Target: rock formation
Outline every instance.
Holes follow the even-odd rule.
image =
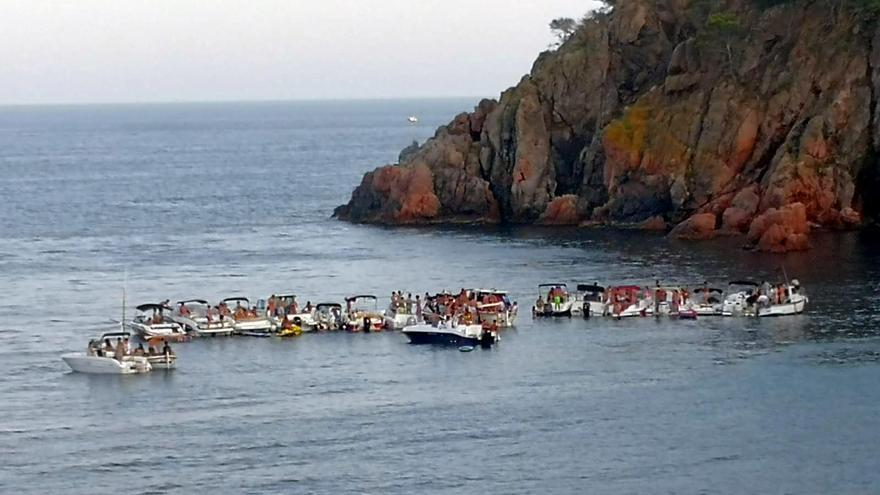
[[[880,181],[876,158],[880,135],[877,111],[880,86],[880,22],[866,0],[827,2],[804,0],[622,0],[610,14],[595,14],[559,49],[541,54],[528,75],[496,101],[484,100],[470,113],[460,114],[420,147],[401,155],[401,163],[368,172],[348,203],[334,213],[344,220],[393,224],[450,222],[531,223],[550,225],[623,225],[655,229],[673,225],[671,236],[701,240],[719,235],[745,235],[749,246],[773,252],[807,248],[810,228],[854,228],[878,217],[880,200],[869,193]]]

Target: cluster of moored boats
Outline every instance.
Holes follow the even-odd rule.
[[[662,286],[659,282],[653,287],[626,285],[604,287],[597,284],[578,284],[575,291],[569,291],[567,284],[541,284],[538,289],[538,298],[531,311],[534,317],[554,316],[565,317],[581,315],[586,318],[597,316],[618,318],[656,316],[665,316],[683,319],[695,319],[699,317],[719,316],[768,317],[797,315],[803,312],[809,301],[797,280],[777,284],[761,283],[745,280],[731,281],[725,289],[714,288],[705,283],[692,289],[680,286]]]
[[[356,295],[345,298],[343,303],[307,304],[301,307],[293,294],[273,295],[253,303],[246,297],[225,298],[214,306],[202,298],[138,305],[135,317],[122,323],[122,330],[105,334],[89,342],[86,353],[67,354],[62,357],[75,372],[126,374],[149,372],[154,369],[174,369],[177,358],[169,344],[202,337],[237,335],[251,337],[295,337],[304,333],[341,331],[360,332],[401,331],[414,344],[454,345],[463,351],[473,350],[476,346],[490,347],[500,340],[500,330],[515,325],[518,309],[506,291],[491,289],[462,289],[458,293],[442,292],[421,297],[394,291],[387,309],[380,309],[376,295]],[[714,316],[766,317],[795,315],[803,312],[809,301],[797,280],[779,284],[733,281],[723,290],[705,284],[691,289],[679,286],[663,286],[657,282],[654,287],[627,285],[604,287],[597,284],[579,284],[571,291],[565,283],[541,284],[538,288],[538,297],[532,309],[532,317],[608,317],[617,318],[654,316],[687,319]],[[132,335],[144,341],[133,351],[128,344]]]
[[[413,344],[432,344],[455,345],[464,351],[471,350],[476,346],[489,347],[499,340],[499,330],[515,325],[517,307],[506,292],[493,289],[463,289],[456,294],[447,292],[415,297],[398,292],[392,293],[388,309],[380,309],[376,295],[356,295],[345,298],[344,304],[330,302],[300,306],[294,294],[273,295],[253,303],[246,297],[227,298],[214,305],[203,299],[193,299],[142,304],[136,307],[137,312],[133,319],[123,322],[123,331],[105,334],[90,342],[86,354],[70,354],[62,357],[74,371],[93,373],[144,373],[158,367],[173,369],[176,358],[169,346],[169,342],[184,342],[193,338],[217,336],[280,337],[295,337],[304,333],[341,331],[358,332],[402,331]],[[145,356],[117,350],[121,344],[126,347],[131,333],[151,345]],[[153,344],[164,343],[164,352],[156,353],[164,359],[152,358]],[[103,344],[115,338],[121,342],[114,347]]]

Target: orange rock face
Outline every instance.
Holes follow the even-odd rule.
[[[671,231],[670,236],[678,239],[689,240],[704,240],[713,238],[716,234],[716,224],[717,218],[715,214],[709,213],[701,213],[692,216],[678,225]]]
[[[539,224],[546,225],[578,225],[581,219],[577,211],[577,195],[565,195],[554,198],[538,221]]]
[[[748,243],[761,251],[779,253],[809,249],[808,237],[810,228],[807,218],[806,207],[801,203],[794,203],[778,209],[772,208],[755,218],[750,227],[748,235]]]

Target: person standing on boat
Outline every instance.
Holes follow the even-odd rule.
[[[415,301],[415,312],[416,320],[417,322],[422,320],[422,300],[421,302],[420,297],[417,293]]]
[[[114,356],[117,361],[122,362],[125,355],[124,347],[121,338],[117,338],[116,346],[115,350],[115,354]]]
[[[270,317],[277,317],[276,310],[276,301],[275,296],[276,295],[272,294],[267,301],[267,315]]]

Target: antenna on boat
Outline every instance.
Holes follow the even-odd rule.
[[[120,329],[125,329],[125,321],[126,297],[127,275],[127,267],[124,271],[124,281],[122,291],[122,318],[120,324],[122,328]]]

